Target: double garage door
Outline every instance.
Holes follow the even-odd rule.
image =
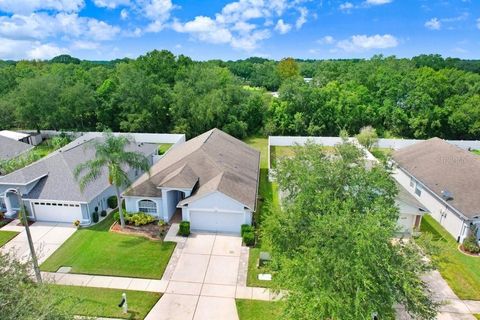
[[[49,203],[44,203],[35,202],[33,205],[36,220],[38,221],[61,222],[72,223],[76,220],[82,221],[82,214],[80,205],[76,204]]]
[[[191,229],[194,230],[229,233],[240,234],[241,225],[245,223],[244,213],[222,212],[196,211],[192,210],[188,213],[190,214],[190,219]]]

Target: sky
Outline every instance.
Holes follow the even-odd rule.
[[[49,59],[60,54],[68,54],[82,59],[105,60],[127,57],[135,58],[154,49],[167,49],[174,53],[187,55],[197,60],[219,59],[233,60],[256,56],[277,59],[285,57],[320,59],[335,58],[368,58],[378,54],[411,57],[416,55],[436,53],[446,56],[475,59],[480,59],[480,0],[349,0],[345,1],[325,0],[238,0],[234,1],[168,0],[0,0],[0,59]]]

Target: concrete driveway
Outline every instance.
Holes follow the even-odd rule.
[[[40,264],[46,260],[50,256],[76,231],[76,228],[70,224],[39,222],[34,222],[30,227],[30,229],[36,253]],[[8,252],[12,254],[22,261],[27,261],[30,257],[30,252],[26,235],[25,228],[17,225],[19,221],[15,220],[8,225],[2,228],[2,230],[9,231],[16,231],[21,233],[19,234],[0,249],[2,253]]]
[[[240,274],[244,268],[240,268],[242,257],[242,241],[240,237],[232,235],[199,233],[193,234],[183,243],[179,243],[166,272],[163,279],[170,281],[165,293],[149,314],[145,320],[184,320],[188,319],[199,320],[238,320],[238,316],[235,303],[236,290],[238,282],[244,277]]]

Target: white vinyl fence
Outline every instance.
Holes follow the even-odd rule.
[[[268,167],[270,170],[270,150],[272,146],[289,146],[304,145],[308,142],[312,142],[316,144],[320,144],[324,146],[334,146],[342,142],[342,138],[338,137],[305,136],[268,136]],[[377,146],[380,148],[389,148],[397,150],[426,140],[414,139],[379,139]],[[480,140],[448,140],[446,141],[463,149],[476,150],[480,150]],[[371,158],[376,159],[367,150],[367,161]],[[357,144],[358,144],[355,138],[349,138],[349,140]]]

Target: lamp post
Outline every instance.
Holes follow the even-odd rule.
[[[26,211],[24,206],[23,203],[22,197],[20,192],[19,189],[16,189],[15,192],[17,196],[20,208],[20,212],[21,218],[24,223],[25,230],[29,245],[32,260],[34,272],[38,283],[42,283],[42,280],[37,258],[34,246],[29,227]]]

